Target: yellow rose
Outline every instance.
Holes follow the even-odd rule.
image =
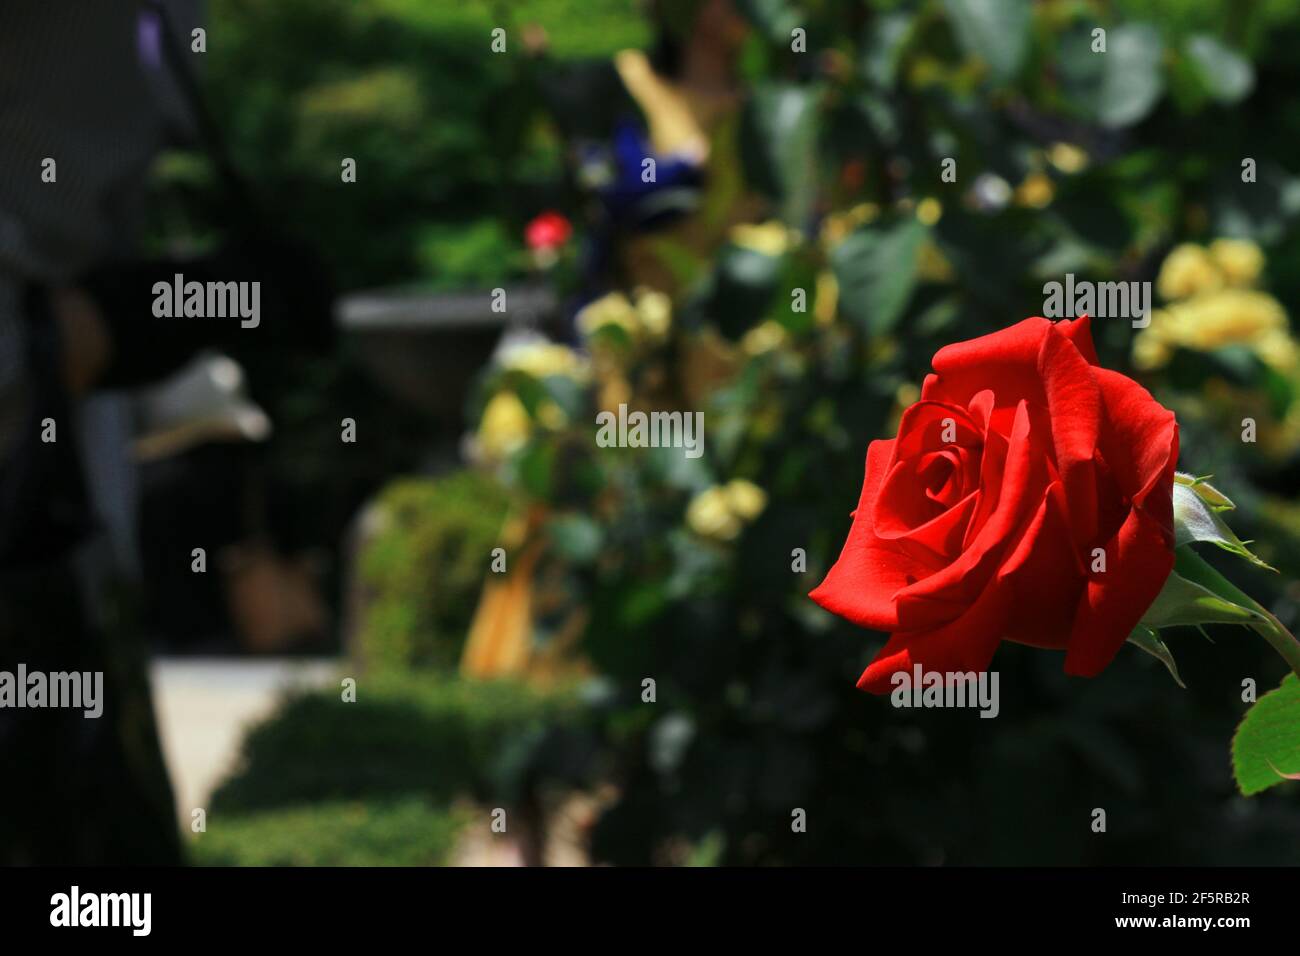
[[[1018,205],[1036,209],[1044,208],[1050,204],[1054,197],[1054,186],[1050,177],[1041,172],[1033,172],[1015,189],[1014,200]]]
[[[1206,250],[1196,244],[1184,243],[1173,249],[1163,262],[1157,280],[1157,292],[1168,302],[1219,289],[1224,278]]]
[[[1263,362],[1280,371],[1289,372],[1296,370],[1299,355],[1296,341],[1284,331],[1274,330],[1263,335],[1255,344],[1255,351]]]
[[[615,326],[621,328],[630,335],[635,335],[638,325],[638,321],[636,311],[625,295],[619,292],[612,292],[584,306],[576,317],[576,323],[583,336],[590,336],[606,326]]]
[[[745,522],[751,522],[766,508],[767,496],[763,489],[751,482],[743,479],[735,479],[727,483],[724,489],[727,503],[732,513]]]
[[[574,350],[566,346],[549,342],[531,342],[509,350],[502,356],[501,364],[504,369],[521,371],[539,380],[551,375],[562,375],[577,379],[584,378],[587,371],[585,362]]]
[[[1157,324],[1165,318],[1166,313],[1158,311],[1153,313],[1151,325],[1139,332],[1133,343],[1132,355],[1134,365],[1138,370],[1147,371],[1160,368],[1167,364],[1172,355],[1172,350],[1168,343],[1155,331]]]
[[[529,415],[519,398],[512,392],[502,391],[493,396],[484,409],[477,436],[480,447],[489,458],[501,459],[522,447],[527,440],[531,426]]]
[[[814,315],[818,324],[824,326],[832,324],[837,314],[838,304],[838,283],[833,273],[829,270],[822,270],[816,276]]]
[[[649,289],[638,289],[635,294],[635,311],[640,326],[651,339],[661,340],[667,336],[672,323],[672,303],[670,297],[662,292]]]
[[[770,221],[759,225],[749,224],[739,224],[733,227],[730,233],[730,239],[733,244],[773,257],[782,256],[791,246],[791,232],[782,222]]]
[[[1226,289],[1184,305],[1182,332],[1188,344],[1204,350],[1211,350],[1230,344],[1252,344],[1266,333],[1286,329],[1286,315],[1280,304],[1268,294],[1252,290]]]
[[[726,492],[722,487],[714,486],[696,495],[691,501],[687,510],[687,524],[691,531],[703,537],[726,541],[732,540],[738,536],[742,527],[741,522],[731,509]]]
[[[1264,265],[1264,255],[1256,244],[1247,240],[1219,239],[1211,243],[1208,253],[1228,284],[1234,286],[1248,286],[1254,283],[1261,273]]]
[[[932,226],[938,222],[942,215],[943,207],[939,200],[932,197],[926,197],[918,204],[916,212],[917,218],[923,225]]]
[[[1173,346],[1203,351],[1212,351],[1230,345],[1247,345],[1267,364],[1283,370],[1293,367],[1297,356],[1297,346],[1288,329],[1286,313],[1280,303],[1267,293],[1245,289],[1222,289],[1172,305],[1153,314],[1151,325],[1139,335],[1134,344],[1134,362],[1141,368],[1157,368],[1167,362]]]
[[[768,320],[747,331],[741,341],[742,348],[749,356],[757,356],[771,351],[778,348],[786,341],[787,337],[784,327],[774,320]]]
[[[1088,154],[1082,149],[1072,144],[1059,142],[1052,145],[1047,153],[1048,161],[1062,173],[1069,174],[1077,173],[1086,168],[1089,160]]]

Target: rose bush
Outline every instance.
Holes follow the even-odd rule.
[[[940,349],[917,402],[903,413],[896,438],[871,442],[859,504],[843,551],[812,597],[823,607],[863,626],[892,634],[857,686],[874,693],[889,692],[893,675],[919,664],[926,671],[965,672],[986,670],[1001,640],[1066,651],[1066,672],[1092,677],[1108,665],[1160,592],[1174,564],[1173,487],[1179,440],[1175,416],[1132,379],[1098,365],[1087,318],[1056,323],[1033,317],[1004,330]]]

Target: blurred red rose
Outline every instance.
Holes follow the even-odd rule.
[[[531,250],[552,250],[563,246],[572,235],[572,226],[567,218],[555,211],[547,211],[540,214],[528,223],[525,229],[525,242]]]
[[[843,552],[811,597],[827,610],[892,636],[858,681],[860,689],[888,694],[892,675],[920,664],[924,672],[984,672],[1002,640],[1066,651],[1065,671],[1092,677],[1108,665],[1160,591],[1173,565],[1172,489],[1179,439],[1175,416],[1132,379],[1098,366],[1087,318],[1057,323],[1033,317],[1007,329],[939,350],[918,402],[904,412],[896,438],[870,443],[864,485]]]

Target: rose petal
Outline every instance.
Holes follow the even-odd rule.
[[[953,608],[969,605],[985,587],[996,570],[1009,542],[1017,541],[1022,529],[1028,526],[1045,487],[1042,449],[1035,448],[1027,406],[1021,402],[1007,447],[1005,468],[996,502],[984,527],[965,546],[960,556],[945,567],[901,590],[897,597],[900,626],[912,630],[929,628],[952,619]],[[987,484],[981,494],[989,490]]]
[[[1091,574],[1078,606],[1065,660],[1065,671],[1073,676],[1094,677],[1108,665],[1160,591],[1173,567],[1174,556],[1164,530],[1158,521],[1139,508],[1134,508],[1118,532],[1105,546],[1106,571]]]
[[[1038,359],[1038,368],[1047,405],[1047,422],[1052,434],[1054,458],[1071,506],[1069,515],[1076,539],[1081,542],[1093,540],[1097,530],[1097,490],[1093,460],[1096,452],[1102,415],[1101,394],[1087,361],[1066,334],[1051,326],[1043,340]]]
[[[1107,422],[1099,440],[1099,448],[1122,492],[1133,501],[1144,501],[1157,486],[1168,489],[1170,527],[1172,531],[1172,478],[1178,452],[1178,432],[1174,414],[1157,403],[1147,390],[1128,377],[1108,369],[1096,368],[1093,373],[1100,389]]]
[[[1037,366],[1038,353],[1052,323],[1045,318],[1029,318],[1005,329],[967,341],[951,344],[939,350],[932,362],[935,375],[926,379],[922,392],[922,399],[967,405],[978,392],[993,388],[999,408],[1013,407],[1022,400],[1036,400],[1043,394]]]
[[[1061,321],[1054,323],[1054,328],[1069,338],[1090,366],[1098,366],[1099,362],[1091,334],[1090,323],[1090,317],[1085,314],[1074,320]]]
[[[915,664],[921,664],[923,672],[958,673],[986,671],[1000,641],[1001,625],[1006,613],[1009,591],[988,588],[964,614],[942,627],[924,632],[902,632],[893,635],[862,674],[857,684],[858,688],[876,694],[890,693],[892,675],[899,672],[911,672]]]
[[[1063,483],[1058,481],[1051,484],[1030,525],[1014,552],[998,573],[999,585],[1013,588],[1015,598],[1005,632],[1006,639],[1037,647],[1065,649],[1071,634],[1073,619],[1086,576],[1086,570],[1071,534],[1068,505]]]
[[[902,551],[884,546],[875,536],[872,526],[872,507],[888,462],[893,456],[893,440],[876,440],[869,447],[866,462],[866,473],[858,507],[854,513],[852,525],[840,555],[821,584],[809,596],[824,608],[861,626],[882,630],[895,630],[899,624],[893,596],[909,582],[932,572],[933,568]]]

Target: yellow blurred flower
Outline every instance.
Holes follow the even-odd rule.
[[[1163,262],[1156,283],[1159,294],[1167,301],[1174,301],[1218,289],[1223,285],[1223,276],[1206,250],[1197,244],[1185,243],[1174,248]]]
[[[1088,154],[1082,149],[1072,144],[1059,142],[1052,145],[1047,152],[1048,161],[1057,169],[1063,173],[1068,174],[1078,173],[1087,167],[1089,160]]]
[[[818,324],[824,326],[832,324],[836,316],[838,307],[838,283],[833,273],[829,270],[822,270],[816,276],[814,316]]]
[[[744,522],[751,522],[765,509],[767,502],[767,495],[764,490],[752,482],[742,479],[734,479],[724,487],[727,503],[731,511]]]
[[[1016,189],[1014,195],[1015,202],[1020,206],[1037,209],[1044,208],[1050,204],[1054,197],[1054,186],[1051,179],[1046,174],[1036,171],[1028,175],[1025,179]]]
[[[1255,243],[1246,240],[1226,239],[1218,239],[1211,243],[1209,250],[1210,257],[1221,273],[1227,284],[1240,287],[1252,285],[1261,274],[1265,262],[1263,253]]]
[[[557,343],[539,341],[526,343],[508,350],[501,356],[500,363],[503,369],[521,371],[539,380],[552,375],[561,375],[580,380],[586,376],[588,370],[585,360],[571,348]]]
[[[1211,350],[1230,344],[1254,342],[1266,333],[1286,330],[1286,315],[1280,304],[1268,294],[1252,290],[1228,289],[1174,306],[1170,309],[1180,341],[1195,348]]]
[[[1133,361],[1136,368],[1147,371],[1163,367],[1171,359],[1173,350],[1169,343],[1157,333],[1150,331],[1165,320],[1165,313],[1161,310],[1153,313],[1151,324],[1145,329],[1138,333],[1133,345]]]
[[[479,446],[488,457],[495,460],[504,458],[521,447],[527,440],[531,427],[530,419],[526,409],[518,397],[511,391],[502,391],[493,396],[484,409],[477,436]]]
[[[731,229],[730,239],[733,244],[773,257],[783,255],[789,248],[792,243],[791,231],[780,221],[769,221],[762,224],[738,224]]]
[[[696,495],[689,504],[686,518],[689,529],[702,537],[725,541],[733,540],[740,533],[742,526],[740,519],[732,512],[725,489],[719,486],[714,486]]]
[[[734,540],[746,524],[754,520],[766,507],[767,495],[760,487],[745,479],[735,479],[722,486],[714,486],[699,493],[692,499],[687,509],[686,522],[691,531],[703,537],[724,541]]]
[[[576,323],[581,333],[589,338],[601,329],[610,326],[621,328],[630,335],[635,335],[638,325],[637,311],[622,292],[612,292],[584,306],[576,316]]]
[[[623,292],[612,292],[588,304],[577,314],[576,323],[582,336],[590,338],[604,328],[613,327],[621,328],[630,338],[658,341],[667,336],[672,324],[672,305],[670,297],[663,292],[638,286],[631,301]]]
[[[741,345],[746,354],[753,356],[764,354],[780,347],[787,339],[786,330],[782,325],[774,320],[768,320],[747,331],[741,341]]]
[[[938,222],[942,215],[943,209],[941,202],[933,197],[926,197],[919,202],[916,213],[918,219],[923,225],[932,226]]]
[[[836,245],[861,225],[872,223],[880,215],[880,206],[872,201],[856,205],[843,212],[827,215],[823,221],[820,237],[823,244],[829,249]]]
[[[1281,330],[1274,330],[1262,335],[1255,344],[1255,350],[1262,362],[1282,371],[1292,371],[1297,367],[1300,351],[1295,340],[1286,332]]]
[[[640,328],[653,340],[661,340],[667,336],[672,324],[672,299],[665,293],[653,289],[638,288],[635,292],[635,311]]]
[[[1144,369],[1158,368],[1165,364],[1176,347],[1208,352],[1230,345],[1243,345],[1252,349],[1262,361],[1281,370],[1290,370],[1296,366],[1297,346],[1289,333],[1286,312],[1278,301],[1263,291],[1243,289],[1222,289],[1179,302],[1153,314],[1151,324],[1135,338],[1133,354],[1135,364]]]

